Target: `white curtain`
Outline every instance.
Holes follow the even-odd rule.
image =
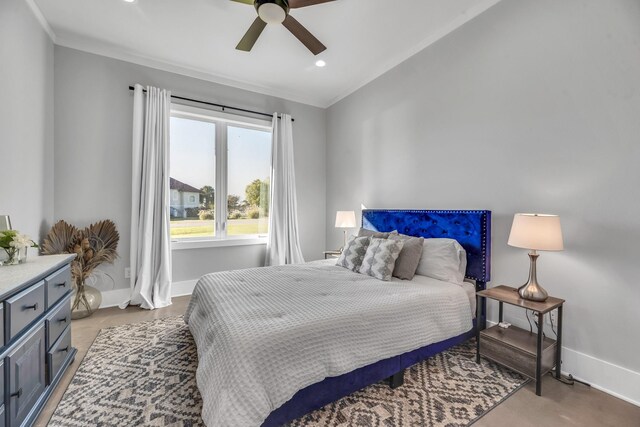
[[[291,115],[282,114],[279,120],[277,112],[273,118],[272,164],[271,177],[271,190],[269,228],[269,236],[266,253],[265,265],[278,265],[304,263],[304,259],[300,248],[298,226],[293,144]]]
[[[134,97],[132,169],[132,197],[130,257],[131,281],[131,295],[130,300],[122,304],[122,309],[129,304],[138,305],[146,309],[162,308],[171,304],[171,262],[169,216],[169,132],[171,95],[169,91],[147,86],[145,95],[141,85],[135,85]]]

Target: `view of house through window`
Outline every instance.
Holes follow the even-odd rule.
[[[265,235],[268,231],[270,166],[271,148],[271,130],[268,122],[256,121],[228,120],[228,116],[206,110],[189,108],[172,110],[170,140],[170,211],[172,239],[217,239],[253,235]]]

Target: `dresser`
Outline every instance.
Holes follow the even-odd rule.
[[[26,264],[0,267],[0,426],[28,426],[32,425],[62,376],[75,357],[76,349],[71,346],[71,283],[70,264],[76,254],[31,257]]]

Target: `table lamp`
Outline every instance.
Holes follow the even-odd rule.
[[[508,241],[508,245],[515,247],[529,249],[530,267],[528,282],[517,290],[521,298],[534,301],[545,301],[549,294],[537,283],[536,263],[538,256],[537,251],[559,251],[563,250],[563,241],[559,216],[555,215],[541,214],[530,214],[516,213],[514,217]]]
[[[354,211],[337,211],[336,215],[335,228],[343,228],[344,240],[343,249],[346,245],[347,241],[347,229],[354,228],[356,227],[356,220]]]

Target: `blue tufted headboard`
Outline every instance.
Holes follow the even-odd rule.
[[[466,277],[477,281],[477,289],[484,289],[490,278],[491,238],[491,210],[390,210],[366,209],[362,211],[362,227],[371,230],[386,232],[396,230],[402,234],[428,238],[449,238],[457,240],[467,253],[467,264]]]

